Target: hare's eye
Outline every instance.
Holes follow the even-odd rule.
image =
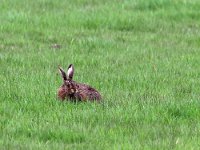
[[[71,85],[69,81],[65,81],[65,85],[69,88],[71,87]]]
[[[65,81],[65,84],[68,85],[69,85],[69,81]]]

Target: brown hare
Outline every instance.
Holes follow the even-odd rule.
[[[59,69],[59,70],[61,74],[63,79],[63,83],[61,87],[58,90],[58,96],[61,100],[68,99],[74,101],[85,101],[89,100],[92,101],[97,100],[98,102],[101,98],[101,96],[99,92],[93,88],[88,85],[80,83],[78,83],[72,80],[74,73],[74,67],[71,63],[68,68],[67,75],[65,72],[60,66]]]

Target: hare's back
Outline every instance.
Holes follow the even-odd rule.
[[[80,83],[77,84],[78,88],[77,87],[79,95],[84,98],[90,100],[100,100],[101,98],[101,96],[99,92],[95,89],[88,85]]]

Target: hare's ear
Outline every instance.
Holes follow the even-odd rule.
[[[74,68],[72,64],[70,64],[68,68],[67,74],[67,78],[72,80],[74,72]]]
[[[67,78],[66,74],[62,68],[60,67],[59,66],[59,70],[61,74],[64,81],[68,79]]]

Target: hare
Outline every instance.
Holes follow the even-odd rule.
[[[101,96],[99,92],[93,88],[88,85],[81,83],[77,83],[77,82],[72,80],[74,73],[74,67],[71,63],[68,68],[67,75],[65,72],[60,66],[59,69],[59,70],[61,74],[63,79],[63,83],[61,87],[58,90],[58,97],[62,100],[68,99],[74,101],[85,101],[89,100],[92,101],[97,100],[98,102],[101,98]]]

